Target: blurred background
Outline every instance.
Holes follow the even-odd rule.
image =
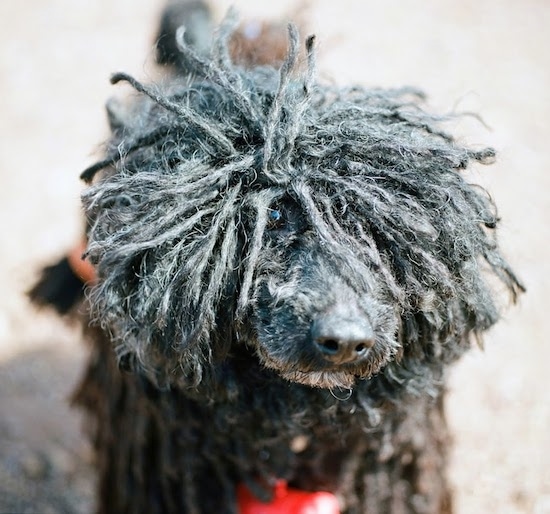
[[[317,34],[320,77],[343,85],[352,82],[384,87],[419,86],[429,94],[429,105],[438,111],[472,111],[481,115],[486,126],[468,117],[454,126],[462,141],[472,145],[493,145],[499,153],[496,165],[474,169],[469,177],[488,188],[498,204],[502,220],[500,238],[503,249],[529,289],[517,306],[509,306],[505,297],[503,321],[486,338],[484,350],[474,349],[452,370],[447,407],[454,440],[450,476],[456,492],[456,513],[550,513],[550,346],[546,344],[545,319],[549,320],[550,260],[550,4],[545,0],[394,0],[311,0],[307,3],[234,1],[244,18],[299,18],[308,32]],[[108,96],[128,94],[128,88],[110,86],[108,79],[113,71],[126,71],[145,81],[153,76],[153,39],[163,0],[1,0],[0,17],[0,512],[85,513],[92,511],[93,480],[89,468],[90,452],[80,433],[80,415],[67,407],[67,399],[81,371],[86,352],[80,342],[77,329],[30,308],[24,295],[39,266],[54,260],[79,239],[80,226],[78,173],[94,161],[107,134],[103,105]],[[219,19],[231,2],[211,0]]]

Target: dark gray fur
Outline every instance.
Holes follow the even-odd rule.
[[[307,73],[297,71],[298,35],[291,29],[289,56],[282,69],[262,68],[247,70],[231,65],[225,43],[231,31],[224,26],[208,59],[202,59],[179,39],[186,61],[193,64],[192,81],[169,85],[169,90],[141,85],[120,74],[114,80],[127,80],[150,98],[135,102],[132,123],[114,132],[107,160],[116,164],[83,195],[91,225],[88,257],[97,267],[101,279],[91,296],[95,314],[116,340],[119,356],[135,356],[141,365],[168,380],[197,385],[213,361],[222,359],[239,333],[246,333],[246,342],[266,364],[294,380],[324,387],[351,387],[357,378],[366,379],[383,369],[392,380],[431,383],[422,366],[426,354],[451,362],[467,348],[471,339],[497,321],[497,312],[480,268],[496,274],[514,293],[517,287],[513,274],[500,256],[494,236],[497,219],[493,204],[483,191],[466,183],[459,173],[472,161],[485,163],[495,157],[492,149],[473,150],[459,145],[440,128],[443,120],[420,109],[418,91],[332,87],[313,81],[313,49],[308,46],[309,63]],[[353,298],[375,326],[376,346],[360,370],[323,370],[307,352],[310,322],[331,303]],[[283,228],[269,228],[268,212],[279,205],[289,219]]]
[[[98,280],[89,293],[90,317],[101,329],[92,331],[94,353],[76,398],[95,419],[94,439],[100,470],[100,512],[235,512],[235,486],[245,481],[259,496],[268,497],[265,485],[281,477],[301,488],[334,490],[346,513],[452,512],[444,476],[446,434],[441,402],[446,368],[498,320],[500,303],[489,284],[514,298],[523,288],[501,255],[496,241],[497,211],[486,191],[467,182],[461,172],[471,164],[492,162],[494,150],[465,148],[442,128],[454,118],[432,115],[422,108],[423,94],[411,88],[390,90],[332,86],[316,81],[313,37],[306,40],[305,58],[300,57],[298,31],[290,27],[288,56],[280,70],[270,67],[243,68],[232,64],[227,45],[235,24],[231,15],[217,32],[208,56],[188,46],[181,30],[177,36],[181,59],[171,51],[169,61],[181,74],[162,85],[145,86],[126,74],[115,74],[113,82],[128,81],[139,94],[127,109],[109,106],[112,134],[103,160],[82,173],[91,186],[82,195],[89,225],[87,258],[97,267]],[[345,310],[373,330],[373,346],[357,361],[337,365],[320,352],[314,334]],[[120,375],[111,355],[113,343],[118,361],[136,373]],[[294,437],[306,437],[306,451],[293,449]]]

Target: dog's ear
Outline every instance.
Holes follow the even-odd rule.
[[[43,269],[38,280],[32,288],[27,293],[29,298],[34,304],[42,307],[47,306],[53,307],[60,314],[66,314],[83,298],[84,292],[85,284],[81,278],[77,276],[70,265],[68,257],[64,257],[58,262]]]

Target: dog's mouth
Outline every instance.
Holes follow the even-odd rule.
[[[347,364],[336,366],[329,366],[316,365],[311,362],[302,366],[295,363],[291,365],[287,362],[279,358],[274,357],[262,349],[257,352],[261,365],[276,372],[282,378],[290,382],[305,385],[311,387],[327,389],[349,389],[353,387],[357,381],[369,378],[379,370],[380,365],[373,362],[363,363],[362,366]]]
[[[358,381],[370,379],[377,374],[398,355],[400,346],[395,339],[380,339],[362,353],[361,358],[349,361],[329,361],[317,352],[295,352],[290,355],[280,352],[274,352],[262,344],[257,344],[250,348],[256,355],[261,366],[274,371],[282,378],[290,382],[317,388],[330,389],[349,389],[354,387]]]
[[[294,383],[297,383],[311,387],[327,389],[351,389],[355,384],[358,378],[357,375],[344,371],[297,371],[279,371],[279,375],[284,379]]]

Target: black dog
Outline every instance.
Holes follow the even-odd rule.
[[[236,486],[244,483],[258,498],[269,501],[274,483],[281,478],[299,490],[335,492],[344,513],[451,513],[450,493],[445,480],[447,436],[442,407],[445,371],[499,317],[484,275],[496,275],[514,297],[523,289],[497,249],[494,232],[497,222],[494,206],[483,191],[466,183],[459,172],[471,163],[492,161],[494,151],[465,149],[440,127],[446,120],[421,110],[419,91],[335,87],[315,82],[313,37],[306,40],[304,58],[300,57],[298,31],[290,27],[288,53],[272,56],[273,67],[245,55],[261,47],[262,40],[249,42],[229,16],[210,42],[208,10],[198,2],[171,6],[164,19],[159,58],[174,74],[164,85],[147,86],[124,74],[115,75],[112,82],[127,81],[142,95],[127,107],[109,105],[112,134],[104,159],[83,173],[90,186],[82,196],[88,221],[86,257],[97,271],[84,306],[84,321],[92,346],[92,357],[74,400],[90,413],[99,471],[99,513],[237,513]],[[77,304],[83,288],[66,261],[47,269],[31,295],[38,303],[52,303],[64,312]],[[174,27],[189,19],[197,21],[186,33]]]

